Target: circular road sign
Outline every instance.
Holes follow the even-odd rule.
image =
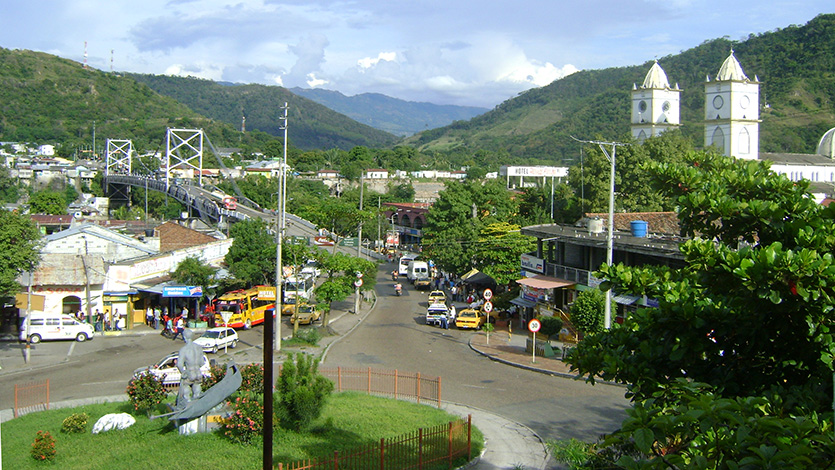
[[[488,301],[486,301],[483,305],[482,310],[483,308],[483,311],[489,314],[493,310],[493,306],[492,302]]]
[[[364,284],[363,283],[362,279],[358,279],[353,283],[355,287],[360,287]]]
[[[536,319],[532,319],[528,324],[528,327],[529,331],[536,333],[541,328],[541,324],[540,321]]]
[[[488,288],[483,291],[483,298],[488,301],[492,298],[493,294],[492,290]]]

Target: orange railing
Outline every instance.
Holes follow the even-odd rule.
[[[23,384],[15,384],[14,399],[14,417],[16,418],[24,414],[35,411],[49,410],[49,379],[40,381]]]
[[[352,469],[375,470],[419,470],[445,467],[452,468],[456,459],[466,456],[467,460],[471,459],[472,446],[471,442],[472,418],[470,414],[466,421],[459,420],[430,428],[423,428],[397,437],[381,439],[379,443],[372,444],[341,452],[335,451],[332,457],[299,461],[287,464],[278,463],[278,470],[347,470]]]

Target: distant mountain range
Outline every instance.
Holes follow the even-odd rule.
[[[820,137],[835,123],[835,14],[821,14],[807,23],[750,36],[745,41],[711,40],[681,53],[660,58],[659,63],[665,70],[671,84],[678,83],[683,90],[681,98],[681,132],[699,146],[704,143],[704,83],[707,76],[715,77],[732,47],[748,78],[760,80],[760,152],[814,153]],[[578,157],[579,145],[571,138],[630,141],[631,91],[634,83],[641,84],[653,62],[639,65],[578,72],[540,88],[532,89],[467,122],[459,122],[440,128],[426,131],[406,139],[405,143],[421,149],[438,152],[474,149],[501,154],[532,163],[552,164]]]
[[[340,92],[321,89],[304,89],[296,87],[289,90],[295,94],[309,99],[347,116],[359,122],[401,137],[408,136],[427,130],[448,125],[456,121],[466,121],[486,112],[488,108],[447,105],[438,105],[430,103],[406,101],[375,93],[364,93],[348,97]]]

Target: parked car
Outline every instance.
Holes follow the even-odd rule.
[[[487,320],[487,314],[479,310],[467,308],[459,311],[455,322],[455,326],[460,329],[470,328],[471,329],[478,329],[482,327]]]
[[[80,322],[71,316],[66,314],[54,314],[37,312],[33,312],[30,316],[24,317],[20,327],[20,341],[26,341],[28,332],[30,342],[36,344],[43,340],[60,340],[64,339],[75,340],[81,342],[89,340],[94,337],[94,330],[93,326],[85,322]]]
[[[172,386],[179,385],[181,377],[181,373],[177,367],[178,352],[172,352],[153,365],[136,369],[134,373],[134,379],[146,374],[151,374],[161,379],[164,386]],[[210,370],[211,363],[205,354],[203,354],[203,363],[200,368],[203,377],[208,377],[211,375]]]
[[[448,315],[449,311],[448,307],[442,303],[433,303],[428,307],[426,315],[425,322],[428,325],[441,325],[441,317],[444,317]]]
[[[446,296],[444,292],[440,290],[434,290],[429,293],[428,300],[429,305],[436,303],[446,303]]]
[[[311,324],[315,321],[319,320],[321,313],[314,305],[308,304],[299,304],[296,312],[292,315],[290,319],[291,323],[295,322],[298,317],[298,324]]]
[[[238,341],[238,334],[234,329],[225,327],[215,327],[207,330],[198,338],[194,340],[194,343],[201,347],[204,352],[209,352],[216,353],[220,349],[227,347],[235,348]]]

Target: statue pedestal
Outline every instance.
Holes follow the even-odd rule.
[[[208,432],[207,419],[205,415],[189,421],[183,420],[177,420],[176,425],[180,435],[190,435],[198,433],[204,433]]]

